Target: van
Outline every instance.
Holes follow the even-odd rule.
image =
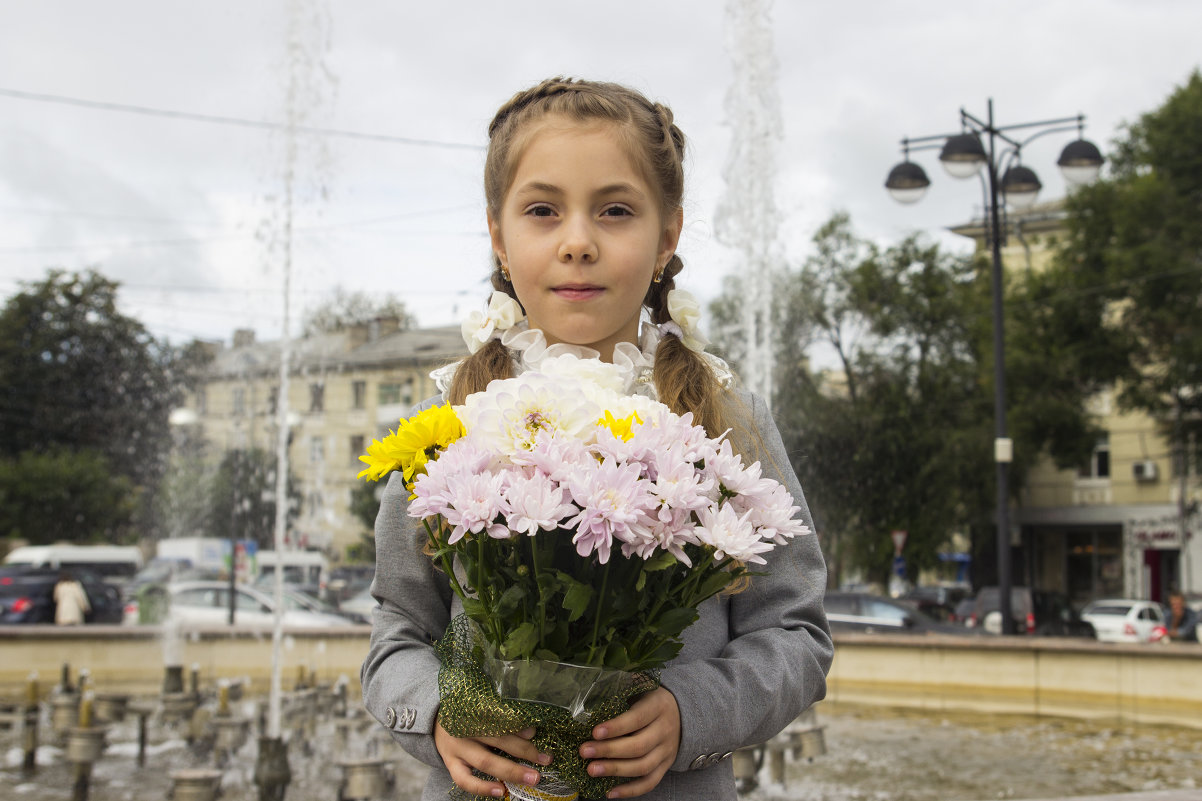
[[[38,567],[92,573],[112,583],[120,583],[130,578],[143,567],[143,559],[140,549],[135,546],[55,544],[56,545],[21,546],[14,549],[4,559],[4,565]]]
[[[323,553],[316,551],[282,551],[260,550],[257,554],[257,565],[258,577],[255,583],[258,587],[273,586],[275,579],[275,572],[278,566],[282,570],[284,583],[318,598],[323,598],[328,578],[328,561]]]

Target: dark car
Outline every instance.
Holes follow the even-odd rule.
[[[971,591],[965,587],[949,586],[919,586],[911,589],[901,596],[900,600],[905,601],[929,616],[943,622],[960,622],[956,616],[956,607],[962,600],[971,599]]]
[[[936,633],[961,635],[972,634],[972,630],[957,625],[945,624],[919,611],[907,603],[866,593],[842,592],[828,592],[825,597],[826,614],[832,631],[887,632],[918,634]]]
[[[0,624],[55,623],[54,588],[61,572],[57,569],[33,567],[2,567],[0,571]],[[93,574],[75,571],[74,576],[82,585],[91,609],[85,616],[85,623],[122,623],[123,607],[120,590]]]
[[[1015,633],[1042,636],[1070,636],[1095,638],[1095,633],[1093,626],[1080,618],[1079,614],[1073,610],[1065,594],[1053,591],[1040,590],[1022,586],[1011,587],[1011,616],[1015,622]],[[976,598],[969,625],[978,627],[991,634],[1001,634],[1000,594],[998,586],[982,587]]]

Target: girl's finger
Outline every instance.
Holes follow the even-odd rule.
[[[551,756],[538,750],[536,746],[527,739],[517,735],[507,735],[499,737],[485,737],[475,738],[481,743],[501,750],[515,758],[542,765],[548,765],[551,761]]]
[[[448,762],[444,760],[453,783],[465,792],[480,796],[501,798],[506,794],[506,788],[502,784],[480,778],[473,774],[472,770],[465,761],[457,760]]]

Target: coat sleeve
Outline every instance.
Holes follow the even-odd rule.
[[[800,510],[798,514],[812,531],[767,554],[767,566],[758,566],[749,588],[728,598],[729,642],[718,657],[668,664],[661,673],[662,685],[672,692],[681,711],[681,745],[672,770],[698,768],[698,756],[722,754],[770,739],[807,708],[826,695],[826,676],[833,660],[833,646],[823,606],[827,571],[808,507],[783,445],[781,436],[765,404],[757,397],[744,392],[745,405],[753,424],[750,444],[742,450],[759,458],[765,476],[782,480]]]
[[[375,527],[376,549],[376,570],[371,591],[378,604],[374,610],[369,651],[361,670],[364,704],[369,713],[389,729],[394,739],[412,756],[434,767],[444,764],[434,745],[433,732],[439,703],[438,676],[440,663],[431,643],[443,635],[449,622],[452,594],[446,577],[434,568],[432,561],[423,551],[426,541],[425,530],[406,513],[409,494],[399,473],[392,473],[385,489]]]

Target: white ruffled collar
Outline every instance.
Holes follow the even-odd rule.
[[[654,354],[663,335],[659,327],[648,321],[642,321],[638,343],[620,342],[614,348],[612,363],[623,380],[625,394],[640,395],[658,401],[658,395],[653,378]],[[513,355],[516,374],[538,370],[545,361],[565,356],[600,360],[600,353],[592,348],[564,343],[548,344],[542,329],[530,328],[526,320],[522,320],[501,333],[500,339]],[[432,371],[430,375],[440,392],[445,394],[449,391],[452,380],[462,361],[458,361]],[[726,361],[703,351],[702,356],[710,365],[722,386],[729,386],[734,378]]]

